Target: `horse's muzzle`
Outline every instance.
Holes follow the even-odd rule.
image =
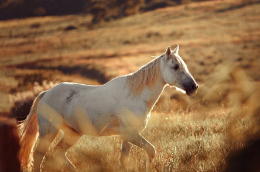
[[[186,94],[189,96],[192,96],[196,94],[197,92],[197,90],[199,87],[197,83],[192,83],[194,84],[191,84],[185,87]]]

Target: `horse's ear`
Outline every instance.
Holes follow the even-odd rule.
[[[171,52],[174,54],[178,54],[179,49],[179,45],[177,43],[177,47]]]
[[[168,46],[165,53],[166,55],[166,59],[169,59],[171,54],[171,50],[170,46]]]

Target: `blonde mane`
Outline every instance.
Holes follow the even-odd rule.
[[[134,93],[134,95],[138,95],[143,89],[146,86],[151,87],[158,79],[161,73],[160,66],[160,60],[162,56],[158,56],[160,57],[157,57],[153,60],[149,62],[145,65],[143,66],[135,72],[127,76],[127,78],[126,82],[130,89],[130,91]]]

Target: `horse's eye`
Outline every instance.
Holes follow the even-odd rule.
[[[179,68],[179,64],[175,64],[177,65],[174,65],[173,69],[176,70],[180,69]]]

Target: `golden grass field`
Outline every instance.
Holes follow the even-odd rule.
[[[49,82],[58,82],[67,81],[93,85],[102,84],[117,76],[133,72],[156,56],[162,54],[169,45],[174,48],[177,44],[181,45],[179,53],[188,66],[189,70],[200,86],[197,96],[189,97],[171,88],[167,87],[155,107],[147,127],[141,134],[151,142],[157,148],[157,155],[148,170],[146,162],[148,157],[144,151],[134,146],[130,154],[128,171],[139,171],[214,172],[223,171],[230,164],[228,158],[234,152],[247,146],[248,141],[259,138],[260,94],[259,90],[260,86],[260,4],[257,2],[246,5],[239,1],[233,0],[220,0],[186,4],[174,7],[169,7],[139,14],[108,22],[103,22],[95,25],[91,24],[91,16],[87,15],[51,16],[9,20],[0,22],[0,112],[4,115],[8,114],[13,106],[13,99],[25,99],[31,96],[37,96],[33,92],[36,82],[43,85]],[[121,141],[118,136],[100,138],[83,136],[75,146],[70,149],[68,155],[79,171],[117,171],[119,166],[120,147]],[[55,153],[50,151],[43,163],[43,171],[68,171],[67,164],[60,162]],[[68,30],[68,26],[74,26],[73,30]]]

